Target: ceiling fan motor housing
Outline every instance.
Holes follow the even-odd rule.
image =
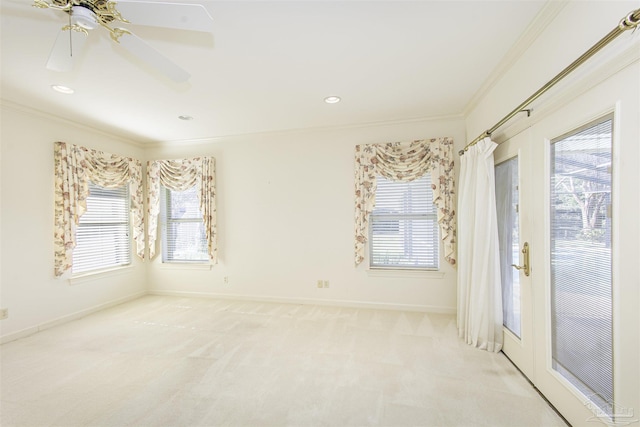
[[[83,6],[73,6],[71,15],[71,19],[72,23],[88,30],[92,30],[96,28],[99,24],[96,17],[95,13],[89,9]]]

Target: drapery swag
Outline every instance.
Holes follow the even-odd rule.
[[[368,228],[369,216],[375,207],[376,176],[380,175],[391,180],[408,182],[419,178],[430,171],[432,179],[433,201],[437,208],[438,221],[444,246],[444,259],[452,265],[456,264],[456,232],[454,203],[455,195],[454,164],[452,157],[453,140],[446,137],[395,143],[356,145],[355,150],[355,265],[359,264],[364,260],[365,244],[368,239]]]
[[[89,181],[106,188],[116,188],[128,183],[131,201],[133,238],[136,244],[136,254],[143,259],[145,243],[144,238],[142,175],[142,166],[139,160],[107,153],[63,142],[55,142],[54,148],[55,185],[54,263],[55,276],[59,277],[72,267],[72,253],[76,243],[76,230],[80,218],[87,210],[86,200],[89,194]]]
[[[155,242],[157,238],[157,226],[160,209],[160,185],[174,191],[184,191],[194,186],[198,195],[201,213],[202,213],[210,260],[215,264],[217,260],[217,224],[215,178],[215,157],[196,157],[189,159],[163,160],[149,161],[147,165],[148,211],[148,231],[149,253],[150,258],[155,257]]]

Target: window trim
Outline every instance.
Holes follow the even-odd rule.
[[[79,285],[88,282],[112,277],[131,273],[134,267],[132,262],[131,264],[116,267],[97,270],[95,270],[88,272],[79,273],[68,278],[68,283],[71,285]]]
[[[373,277],[400,278],[415,278],[438,279],[444,279],[445,273],[442,269],[410,268],[380,267],[374,266],[372,267],[369,263],[367,270],[368,276]]]

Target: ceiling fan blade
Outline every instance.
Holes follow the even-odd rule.
[[[189,79],[190,74],[144,41],[135,35],[128,32],[120,36],[119,44],[138,58],[144,61],[176,82],[183,82]]]
[[[54,71],[63,72],[71,71],[73,67],[74,61],[80,54],[83,50],[87,38],[87,34],[71,30],[61,29],[57,36],[54,45],[47,62],[46,68]]]
[[[213,20],[211,16],[203,5],[199,4],[193,4],[171,3],[147,1],[135,1],[119,0],[116,7],[122,16],[132,24],[159,27],[206,32],[211,32]]]

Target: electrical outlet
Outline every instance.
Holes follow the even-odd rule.
[[[2,308],[4,309],[0,309],[0,319],[7,319],[8,317],[8,308]]]
[[[224,284],[227,284],[228,286],[229,282],[229,276],[224,276]]]
[[[323,288],[323,281],[321,280],[317,280],[317,287],[319,288]]]
[[[324,280],[323,285],[324,288],[329,288],[329,282],[328,280]]]

